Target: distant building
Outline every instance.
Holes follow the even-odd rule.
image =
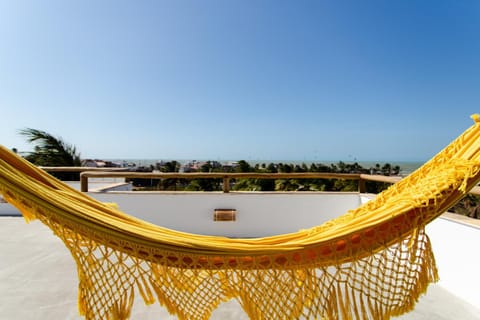
[[[240,164],[236,161],[228,161],[230,162],[223,163],[222,166],[222,170],[226,172],[231,172],[235,171],[235,170],[239,165]]]
[[[108,168],[115,167],[120,167],[120,165],[116,163],[110,161],[106,161],[98,159],[84,159],[86,160],[82,160],[82,166],[87,167],[92,167],[99,168],[110,167]]]
[[[194,172],[198,171],[203,163],[196,160],[192,160],[180,167],[180,172],[186,172],[186,173],[190,172]]]

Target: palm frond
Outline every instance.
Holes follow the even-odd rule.
[[[28,160],[38,165],[49,166],[78,166],[81,164],[80,155],[74,146],[64,142],[62,138],[54,136],[44,131],[31,128],[26,128],[19,130],[20,134],[26,137],[28,142],[35,144],[34,152],[30,153],[27,157]]]

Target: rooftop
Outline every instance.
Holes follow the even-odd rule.
[[[49,229],[36,220],[28,226],[15,209],[4,203],[0,203],[4,216],[0,217],[0,250],[2,257],[0,264],[0,292],[2,299],[0,306],[0,314],[7,319],[82,319],[77,313],[77,276],[75,264],[69,253],[59,239],[55,237]],[[477,251],[480,240],[480,226],[478,221],[447,213],[427,226],[427,231],[432,241],[440,276],[440,282],[429,286],[428,290],[420,300],[414,311],[396,319],[458,319],[469,320],[480,319],[480,297],[476,291],[480,286],[480,278],[474,271],[480,264],[480,256],[472,253]],[[157,304],[145,307],[138,295],[133,309],[132,319],[177,319]],[[221,305],[212,315],[212,319],[248,319],[236,301],[231,301]]]

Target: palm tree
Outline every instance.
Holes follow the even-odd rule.
[[[55,137],[44,131],[30,128],[26,128],[19,131],[20,134],[26,137],[28,142],[35,143],[34,151],[28,154],[25,158],[29,161],[36,165],[43,166],[80,166],[81,164],[80,153],[78,153],[75,147],[65,142],[59,137]],[[63,180],[78,180],[78,174],[69,174],[65,173],[63,174],[56,174],[54,175]]]
[[[58,137],[55,137],[44,131],[30,128],[26,128],[19,131],[20,134],[26,137],[28,142],[32,143],[36,143],[36,145],[33,152],[26,156],[26,159],[37,165],[46,166],[81,166],[80,154],[76,150],[75,146],[68,144]]]

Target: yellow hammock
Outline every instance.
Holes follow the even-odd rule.
[[[88,319],[128,319],[133,302],[135,292],[139,292],[147,305],[157,301],[180,319],[208,319],[215,308],[222,302],[235,298],[251,319],[341,319],[386,319],[410,311],[430,282],[437,280],[437,272],[429,240],[424,231],[425,225],[450,208],[480,180],[480,125],[478,116],[473,116],[475,124],[437,155],[415,172],[380,194],[373,201],[321,225],[294,233],[255,239],[238,239],[190,234],[171,230],[137,219],[73,189],[0,146],[0,193],[21,211],[26,220],[38,219],[49,227],[67,246],[77,264],[79,281],[79,312]]]

